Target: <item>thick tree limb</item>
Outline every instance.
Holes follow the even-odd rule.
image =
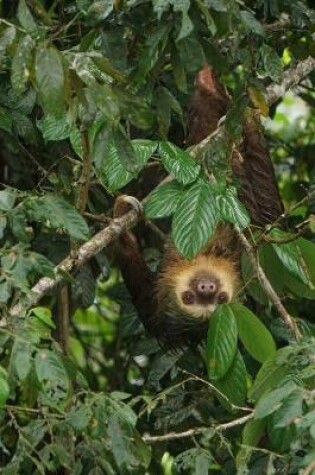
[[[91,239],[82,245],[74,256],[70,255],[58,264],[55,268],[56,279],[46,277],[42,278],[31,290],[31,294],[29,299],[26,303],[26,305],[20,304],[14,306],[11,310],[10,315],[18,315],[25,307],[29,308],[37,304],[43,297],[49,293],[56,287],[58,283],[64,280],[64,273],[68,273],[78,268],[86,263],[94,256],[106,247],[120,235],[124,232],[129,229],[137,223],[139,219],[139,214],[136,210],[131,210],[120,218],[115,219],[105,228],[92,237]]]
[[[305,60],[299,63],[296,67],[288,69],[284,73],[283,81],[279,84],[273,84],[267,87],[267,91],[266,100],[270,106],[283,96],[287,91],[293,87],[297,86],[303,79],[315,69],[315,58],[310,57]]]

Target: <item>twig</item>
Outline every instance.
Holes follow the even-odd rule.
[[[302,475],[311,475],[311,474],[315,468],[315,461],[312,461],[306,468],[302,473]]]
[[[190,429],[186,431],[182,432],[171,432],[167,434],[155,436],[147,435],[143,436],[144,441],[148,443],[156,443],[185,438],[192,437],[206,432],[210,430],[214,430],[215,432],[224,431],[237,426],[245,424],[248,421],[253,418],[253,413],[251,413],[238,419],[225,423],[216,426],[212,425],[208,427],[201,427]]]
[[[81,134],[81,139],[83,151],[83,158],[82,171],[81,176],[79,181],[80,185],[79,195],[78,200],[78,208],[81,213],[85,211],[88,199],[88,195],[90,184],[90,180],[92,164],[91,161],[89,143],[89,139],[87,131],[83,131]]]
[[[279,297],[274,290],[261,266],[258,263],[251,245],[249,241],[241,231],[237,230],[238,235],[241,242],[249,258],[252,265],[256,272],[261,284],[271,301],[277,309],[279,314],[283,320],[286,326],[292,331],[294,335],[297,340],[301,338],[301,334],[296,324],[293,319],[287,311],[283,305]]]

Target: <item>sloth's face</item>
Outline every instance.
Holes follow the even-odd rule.
[[[227,303],[231,301],[236,292],[238,285],[238,276],[234,269],[226,259],[215,258],[212,256],[199,256],[193,261],[175,277],[174,284],[176,299],[178,307],[188,315],[197,318],[207,318],[216,308],[220,304]]]

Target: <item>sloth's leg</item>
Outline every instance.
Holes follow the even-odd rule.
[[[120,269],[126,286],[131,296],[132,301],[142,322],[146,327],[150,327],[150,321],[153,315],[156,311],[156,301],[154,283],[154,277],[147,265],[142,255],[138,241],[134,233],[128,231],[120,236],[115,245],[115,257]],[[142,215],[142,204],[135,198],[130,196],[122,195],[116,199],[114,207],[114,219],[133,209]]]

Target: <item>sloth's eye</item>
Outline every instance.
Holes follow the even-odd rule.
[[[227,303],[229,299],[228,293],[226,292],[220,292],[218,296],[218,303],[223,304],[223,303]]]
[[[186,291],[182,293],[181,298],[182,298],[182,302],[186,305],[190,305],[194,303],[195,299],[194,293],[191,291]]]

